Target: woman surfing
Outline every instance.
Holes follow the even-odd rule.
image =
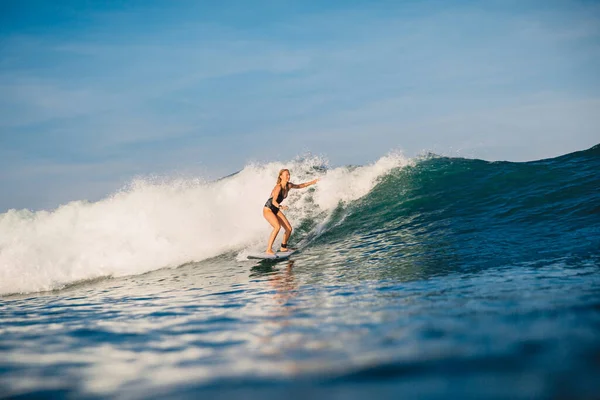
[[[271,193],[271,197],[267,201],[263,209],[263,215],[273,228],[273,230],[269,238],[266,253],[271,255],[275,254],[272,247],[282,225],[285,230],[284,236],[281,245],[280,251],[285,252],[289,251],[287,244],[292,231],[291,225],[282,211],[289,208],[280,204],[287,196],[290,189],[298,189],[307,187],[316,184],[319,180],[318,178],[311,181],[300,184],[294,184],[289,182],[290,174],[288,169],[280,169],[278,176],[277,183]]]

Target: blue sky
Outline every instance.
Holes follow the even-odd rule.
[[[75,1],[3,1],[0,5],[0,187],[0,212],[10,208],[51,208],[73,199],[95,200],[120,188],[133,177],[151,175],[189,175],[212,179],[234,172],[250,162],[284,160],[308,153],[323,155],[334,165],[361,164],[375,160],[394,149],[411,156],[427,150],[446,155],[521,161],[549,157],[587,148],[600,142],[600,3],[595,1],[282,1]]]

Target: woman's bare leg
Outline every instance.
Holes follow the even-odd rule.
[[[281,227],[279,220],[275,214],[267,207],[263,207],[263,215],[265,218],[273,228],[273,230],[271,233],[266,251],[267,254],[274,254],[272,247],[276,237]]]
[[[284,214],[280,211],[276,216],[280,225],[284,227],[285,231],[282,243],[287,244],[290,237],[293,229],[291,225]],[[288,251],[287,249],[281,248],[280,251]]]

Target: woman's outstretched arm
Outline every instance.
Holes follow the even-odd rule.
[[[298,189],[303,188],[316,184],[319,180],[319,178],[317,178],[311,181],[299,184],[297,184],[289,183],[291,184],[291,188]]]

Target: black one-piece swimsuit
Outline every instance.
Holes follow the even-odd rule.
[[[280,211],[280,209],[273,205],[273,199],[274,198],[270,197],[265,204],[265,208],[266,207],[270,208],[273,213],[276,214]],[[280,204],[287,196],[287,190],[285,194],[284,195],[283,190],[280,190],[280,191],[277,198],[277,203]]]

